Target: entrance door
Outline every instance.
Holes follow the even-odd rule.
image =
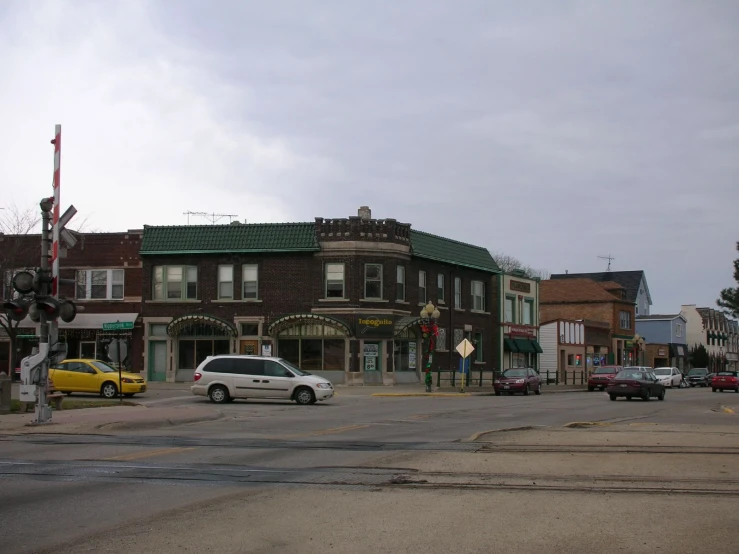
[[[166,381],[167,350],[167,345],[166,341],[149,341],[148,380],[151,381]]]
[[[566,354],[565,350],[560,350],[559,363],[559,368],[560,378],[563,378],[565,375],[567,370],[566,359]]]
[[[258,340],[240,340],[240,346],[239,350],[240,354],[255,355],[259,355],[258,348]]]
[[[82,359],[96,359],[96,342],[82,341],[79,344],[79,357]]]
[[[362,365],[365,383],[382,383],[382,342],[371,342],[365,341],[363,348],[363,360]]]

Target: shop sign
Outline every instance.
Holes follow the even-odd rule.
[[[271,357],[272,355],[272,345],[270,344],[263,344],[262,347],[262,356]]]
[[[508,325],[509,331],[508,330],[509,335],[517,335],[529,337],[535,337],[535,329],[531,327],[524,326],[518,325]]]
[[[392,315],[383,315],[379,316],[373,315],[358,315],[356,321],[356,335],[359,337],[370,337],[389,338],[393,336],[395,322]]]
[[[364,360],[364,371],[377,371],[377,362],[379,355],[379,344],[365,344],[363,348]]]
[[[518,281],[514,280],[509,280],[509,290],[525,293],[531,293],[531,284],[527,282]]]
[[[666,356],[666,349],[664,348],[658,348],[658,356],[662,357]]]
[[[409,369],[416,369],[417,343],[415,342],[408,342],[408,361]]]

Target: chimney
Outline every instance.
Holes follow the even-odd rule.
[[[361,206],[358,210],[358,215],[360,219],[364,221],[368,221],[371,220],[371,211],[369,207],[367,206]]]
[[[569,273],[567,269],[565,270],[565,274],[568,274]]]

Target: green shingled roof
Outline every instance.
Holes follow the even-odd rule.
[[[240,253],[247,252],[276,252],[319,251],[319,246],[315,236],[315,223],[268,223],[264,224],[241,224],[190,226],[157,226],[145,227],[140,255],[153,254],[211,253],[228,252]]]
[[[411,245],[413,255],[422,258],[453,264],[464,267],[496,273],[501,271],[487,249],[480,247],[441,237],[431,234],[411,229],[410,233]]]

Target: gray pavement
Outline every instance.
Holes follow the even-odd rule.
[[[440,397],[379,397],[366,394],[340,394],[329,403],[305,407],[283,402],[237,402],[219,407],[174,389],[171,396],[152,397],[153,405],[128,410],[157,411],[163,417],[178,410],[218,410],[220,419],[144,428],[57,431],[11,434],[0,430],[0,518],[7,523],[0,544],[2,553],[41,552],[207,551],[220,552],[546,552],[555,549],[564,552],[735,552],[736,504],[739,488],[731,460],[739,453],[737,416],[722,408],[739,405],[739,395],[713,394],[707,389],[669,390],[665,402],[610,402],[604,393],[546,394],[526,397],[462,396]],[[34,534],[23,534],[27,521],[34,521]],[[697,528],[716,530],[712,535],[695,533]],[[53,514],[39,523],[39,512]]]

